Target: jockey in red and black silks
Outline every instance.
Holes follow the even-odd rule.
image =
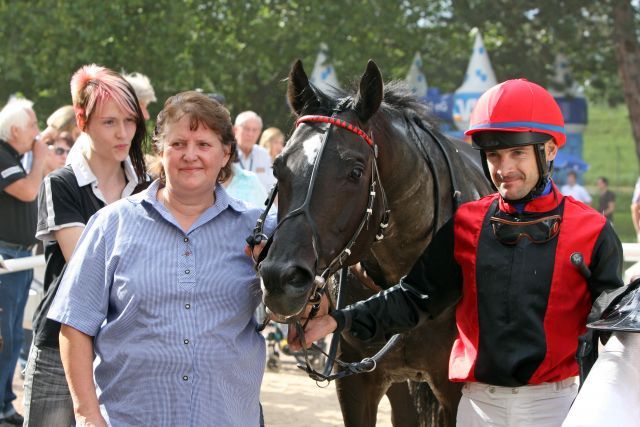
[[[359,339],[368,340],[411,329],[425,317],[432,318],[455,306],[457,332],[449,360],[449,379],[464,384],[457,414],[458,425],[560,426],[578,392],[576,375],[586,375],[589,363],[577,364],[579,342],[593,344],[594,339],[586,331],[587,319],[598,315],[597,309],[621,287],[622,247],[610,223],[594,209],[560,193],[551,178],[553,160],[566,141],[562,112],[551,94],[540,86],[519,78],[496,85],[480,97],[470,118],[470,128],[465,134],[471,137],[473,147],[479,150],[484,171],[497,193],[463,204],[439,230],[410,271],[397,285],[367,300],[331,313],[323,332],[347,331]],[[580,253],[583,263],[572,263],[573,253]],[[590,354],[580,351],[583,363]]]
[[[570,197],[563,197],[553,183],[550,192],[527,203],[522,214],[497,194],[461,206],[454,219],[455,257],[462,270],[463,295],[456,309],[458,335],[451,354],[449,374],[452,381],[478,381],[490,384],[509,386],[559,381],[577,375],[576,350],[579,336],[585,333],[587,316],[596,297],[604,290],[614,284],[619,273],[619,262],[611,262],[616,246],[612,230],[605,226],[605,218],[594,210]],[[533,229],[540,236],[524,236],[503,242],[499,232],[495,228],[496,218],[509,217],[511,213],[522,221],[529,222],[552,217],[557,222],[548,233]],[[588,281],[571,262],[570,257],[573,252],[581,252],[591,270],[592,276]]]

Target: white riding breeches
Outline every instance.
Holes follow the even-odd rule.
[[[457,420],[457,427],[560,427],[577,393],[578,389],[576,378],[572,377],[559,382],[515,387],[502,387],[479,383],[466,383],[463,388],[463,395],[458,407]]]

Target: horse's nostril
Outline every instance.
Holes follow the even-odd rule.
[[[297,266],[293,266],[286,269],[282,275],[283,283],[287,285],[291,286],[295,288],[301,288],[309,286],[310,283],[312,283],[313,279],[311,272],[301,267]]]
[[[297,293],[306,291],[312,284],[314,277],[311,271],[301,266],[295,265],[283,265],[279,263],[271,263],[263,262],[259,269],[259,273],[263,280],[264,286],[269,293],[284,294]]]
[[[292,265],[284,265],[280,263],[264,263],[260,268],[260,274],[262,278],[265,293],[264,296],[264,301],[267,306],[272,312],[287,316],[297,314],[303,309],[306,302],[313,283],[313,276],[311,272],[303,267]]]

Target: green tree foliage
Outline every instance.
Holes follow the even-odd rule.
[[[473,40],[469,29],[480,28],[499,80],[522,75],[546,85],[555,53],[562,52],[570,58],[577,81],[587,83],[592,93],[614,101],[622,99],[610,37],[610,1],[564,0],[529,1],[525,0],[463,0],[419,1],[347,0],[340,2],[320,2],[309,0],[138,0],[86,1],[40,0],[20,1],[0,0],[0,17],[5,24],[0,30],[0,103],[13,93],[20,92],[34,100],[41,120],[59,106],[70,103],[69,78],[80,65],[93,62],[118,70],[141,72],[151,77],[159,102],[150,106],[151,114],[157,113],[167,97],[179,91],[201,87],[202,91],[223,93],[233,115],[245,109],[253,109],[264,117],[266,125],[275,125],[290,130],[290,118],[285,98],[286,78],[290,66],[295,59],[302,58],[307,72],[311,72],[320,43],[326,43],[341,84],[346,87],[361,74],[368,59],[373,58],[382,69],[385,79],[402,79],[406,74],[414,53],[421,52],[429,85],[438,87],[445,92],[454,90],[462,83]]]
[[[142,72],[150,77],[160,103],[150,105],[151,114],[158,112],[165,98],[181,90],[200,88],[206,92],[219,92],[225,96],[232,113],[251,108],[264,116],[266,124],[288,128],[290,120],[285,96],[287,71],[295,59],[301,58],[310,74],[321,42],[326,44],[343,86],[361,74],[368,59],[373,58],[381,67],[387,79],[404,78],[414,53],[419,50],[423,55],[431,82],[451,91],[462,80],[469,44],[467,30],[455,29],[446,23],[447,4],[416,1],[396,2],[352,0],[341,2],[317,2],[309,0],[230,1],[148,0],[69,2],[65,0],[0,1],[0,16],[7,25],[0,29],[0,45],[4,47],[0,60],[0,99],[5,100],[11,93],[20,92],[36,102],[36,110],[42,119],[59,106],[70,103],[69,78],[80,65],[93,62],[118,70]],[[453,53],[450,44],[465,48]]]
[[[459,26],[478,27],[482,33],[499,81],[511,78],[524,76],[545,86],[552,86],[550,78],[553,74],[553,64],[556,54],[562,53],[569,59],[575,80],[584,85],[589,96],[606,100],[613,104],[623,102],[621,85],[617,72],[617,66],[612,38],[612,4],[615,0],[590,1],[586,0],[555,0],[541,1],[519,0],[452,0],[452,15]]]

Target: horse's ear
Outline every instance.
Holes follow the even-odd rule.
[[[383,96],[383,81],[381,73],[374,61],[369,60],[365,72],[360,80],[359,89],[355,99],[355,110],[361,122],[367,122],[378,110],[381,104]]]
[[[308,77],[303,68],[302,62],[299,58],[293,65],[289,74],[288,81],[288,86],[287,93],[289,106],[294,113],[299,116],[305,108],[318,103],[318,101],[309,83]]]

